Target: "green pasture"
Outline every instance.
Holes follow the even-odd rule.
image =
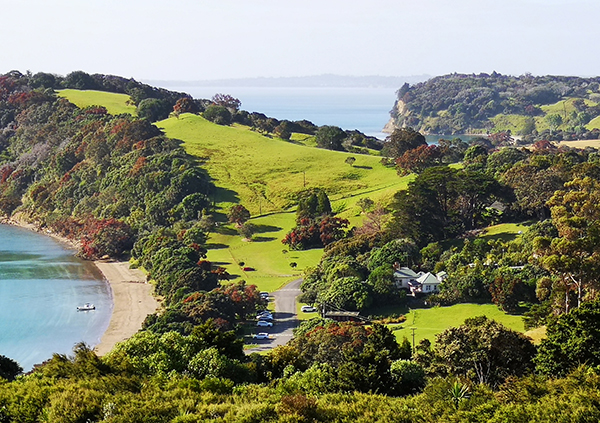
[[[519,115],[511,115],[499,114],[489,119],[494,124],[494,131],[510,131],[516,135],[520,134],[524,127],[527,120],[527,116]]]
[[[304,251],[290,251],[281,241],[287,232],[293,227],[295,220],[295,213],[288,212],[253,218],[249,222],[256,226],[257,230],[251,242],[244,241],[232,225],[221,226],[218,233],[212,233],[207,243],[208,253],[207,258],[215,264],[225,267],[236,280],[242,279],[258,286],[261,291],[274,291],[289,282],[300,277],[304,269],[309,266],[315,266],[318,262],[322,253],[322,249],[315,249]],[[252,267],[253,271],[243,271],[243,267]],[[291,267],[290,263],[297,263],[296,267]],[[240,266],[239,262],[244,262],[244,266]]]
[[[66,89],[57,91],[59,96],[65,98],[80,108],[83,108],[97,105],[104,106],[110,114],[115,115],[126,113],[135,116],[137,112],[136,106],[128,103],[130,99],[129,95],[124,94],[104,92],[103,91],[85,90]]]
[[[521,316],[517,315],[510,315],[503,312],[495,305],[491,304],[458,304],[448,307],[436,307],[425,309],[411,309],[406,316],[406,321],[400,324],[388,325],[395,335],[399,342],[405,337],[412,341],[412,332],[411,328],[415,328],[415,342],[416,344],[421,340],[426,338],[435,343],[435,335],[451,327],[461,326],[467,318],[484,315],[490,319],[496,320],[505,326],[516,331],[524,332],[524,324]]]
[[[479,237],[486,239],[500,239],[506,242],[514,239],[522,233],[527,231],[532,222],[523,222],[521,223],[507,223],[499,224],[487,227],[483,231]]]
[[[600,129],[600,116],[598,116],[590,121],[586,126],[587,129],[589,130],[596,129]]]
[[[187,152],[199,158],[219,189],[216,200],[226,211],[232,204],[241,203],[254,215],[287,210],[293,203],[296,193],[305,188],[324,187],[332,200],[369,195],[376,197],[388,191],[396,191],[406,185],[408,179],[398,177],[394,169],[383,166],[378,157],[353,154],[309,147],[299,144],[265,136],[243,126],[219,126],[193,114],[182,114],[179,119],[173,117],[157,123],[159,127],[164,130],[167,136],[183,140]],[[344,162],[348,156],[356,157],[356,162],[351,166]],[[356,202],[352,199],[348,205]]]

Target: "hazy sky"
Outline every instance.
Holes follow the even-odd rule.
[[[0,27],[0,74],[13,69],[50,72],[64,75],[75,70],[146,79],[190,80],[246,77],[297,76],[324,74],[402,76],[425,74],[497,72],[518,75],[529,72],[535,75],[550,74],[593,76],[600,75],[600,57],[596,50],[600,34],[600,0],[228,0],[117,0],[1,0],[3,18]]]

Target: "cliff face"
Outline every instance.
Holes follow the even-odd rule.
[[[392,110],[390,113],[391,117],[382,130],[382,132],[387,133],[392,133],[396,129],[406,126],[401,123],[404,122],[406,116],[410,113],[405,102],[397,99]]]

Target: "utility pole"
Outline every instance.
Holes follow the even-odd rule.
[[[305,171],[303,171],[303,187],[306,187],[306,182]]]
[[[412,335],[412,352],[413,356],[415,352],[415,332],[416,328],[415,327],[411,327]]]

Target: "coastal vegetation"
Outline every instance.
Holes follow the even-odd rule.
[[[0,356],[0,421],[115,422],[268,421],[555,421],[591,421],[599,418],[598,302],[600,161],[597,150],[559,147],[546,138],[527,148],[501,147],[505,136],[465,143],[447,139],[430,149],[417,129],[395,129],[380,156],[352,152],[342,130],[299,122],[285,123],[242,111],[238,100],[226,95],[200,100],[121,78],[75,72],[64,77],[13,72],[0,77],[0,210],[5,216],[29,221],[78,242],[83,258],[121,257],[146,270],[165,306],[160,313],[149,316],[141,331],[100,358],[87,345],[77,344],[71,356],[57,354],[25,376],[13,360]],[[361,312],[366,324],[317,318],[303,320],[291,341],[263,354],[243,354],[242,327],[268,305],[259,292],[266,286],[275,288],[303,267],[302,301],[332,310]],[[400,289],[393,272],[403,267],[445,275],[437,293],[425,295]],[[55,88],[104,90],[119,94],[111,107],[67,101],[81,93]],[[522,331],[546,326],[546,337],[537,348]],[[259,262],[268,281],[257,287],[248,276]],[[313,137],[315,148],[298,141],[298,135]],[[126,93],[135,108],[121,108]],[[409,328],[416,328],[415,346],[410,341]],[[455,318],[434,326],[450,312]],[[491,319],[492,306],[503,323]]]
[[[412,86],[406,84],[397,91],[397,100],[391,112],[390,126],[395,127],[411,127],[424,133],[439,134],[479,134],[508,133],[530,143],[543,139],[554,141],[581,139],[599,139],[600,129],[597,122],[600,115],[600,79],[563,76],[533,76],[528,74],[516,77],[494,73],[490,74],[453,74],[436,77]]]

